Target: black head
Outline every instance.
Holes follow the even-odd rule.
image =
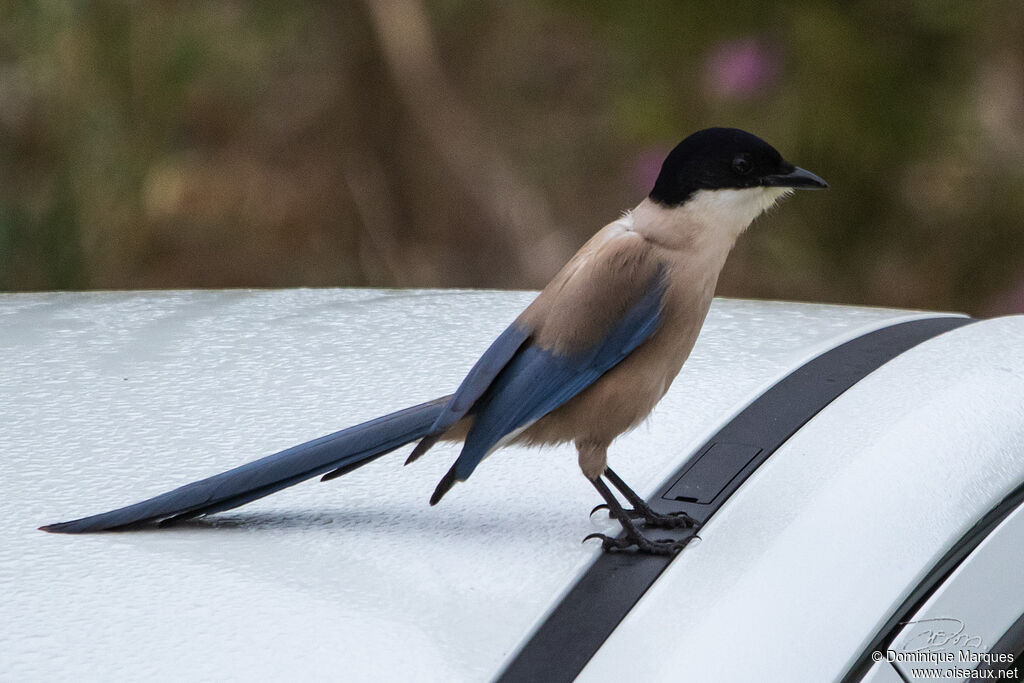
[[[653,201],[666,206],[675,206],[685,203],[697,190],[740,189],[758,187],[785,187],[805,189],[820,189],[829,186],[823,179],[784,160],[778,151],[760,138],[738,129],[728,128],[709,128],[692,134],[673,149],[663,163],[660,173],[649,196]]]

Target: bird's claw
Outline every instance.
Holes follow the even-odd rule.
[[[685,512],[676,512],[665,514],[654,513],[652,510],[649,514],[637,513],[636,517],[643,519],[645,526],[668,529],[679,528],[693,528],[697,525],[697,521]]]
[[[656,513],[651,510],[624,509],[623,512],[631,519],[643,520],[645,526],[649,527],[666,529],[687,528],[693,528],[697,526],[697,521],[685,512],[676,512],[665,514]],[[607,504],[603,503],[594,507],[589,514],[590,518],[600,510],[609,510],[609,517],[614,517]]]
[[[638,553],[657,555],[675,555],[686,546],[690,538],[676,541],[668,539],[652,540],[642,536],[635,538],[625,537],[613,538],[601,533],[591,533],[583,539],[583,543],[592,539],[600,539],[604,550],[610,552],[620,552],[634,550]]]

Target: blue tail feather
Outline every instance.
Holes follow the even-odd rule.
[[[127,528],[151,522],[170,522],[234,508],[310,478],[337,470],[349,471],[427,434],[452,397],[446,396],[381,417],[316,439],[129,506],[76,520],[40,527],[45,531],[60,533],[84,533]]]

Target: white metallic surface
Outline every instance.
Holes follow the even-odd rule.
[[[36,526],[120,506],[357,422],[452,391],[477,356],[532,297],[530,293],[340,290],[33,294],[0,296],[0,516],[0,680],[274,679],[479,680],[492,675],[598,550],[579,541],[586,533],[615,526],[586,518],[597,496],[579,473],[572,448],[500,451],[434,509],[426,504],[431,490],[458,453],[444,446],[407,469],[397,453],[329,484],[305,483],[234,511],[172,529],[86,536],[44,535]],[[648,492],[721,422],[789,370],[841,341],[911,315],[891,310],[717,300],[691,360],[648,424],[616,442],[610,456],[621,476]],[[779,499],[743,535],[745,557],[709,563],[706,569],[734,578],[795,513]],[[815,478],[791,470],[784,488],[803,487],[831,473],[817,460],[806,463]],[[838,513],[841,534],[866,534],[845,505]],[[678,568],[703,556],[690,552]],[[673,601],[690,589],[675,587]]]
[[[584,670],[580,680],[675,680],[681,671],[694,681],[830,681],[840,678],[931,566],[979,519],[1024,480],[1024,316],[978,322],[932,339],[890,361],[843,394],[784,444],[700,531],[701,542],[686,549],[639,602]]]
[[[1024,506],[1018,508],[999,524],[933,594],[920,610],[909,618],[906,625],[885,654],[908,680],[919,680],[931,675],[914,676],[914,669],[939,669],[942,680],[959,681],[967,680],[964,676],[953,674],[974,668],[1024,611],[1024,594],[1019,568],[1024,557]],[[904,652],[913,655],[942,653],[952,659],[934,663],[903,659],[898,656]]]

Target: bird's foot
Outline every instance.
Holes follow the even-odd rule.
[[[609,552],[626,552],[631,550],[639,553],[655,555],[674,555],[684,548],[692,537],[681,540],[661,539],[657,540],[649,539],[641,535],[614,538],[600,533],[592,533],[584,538],[583,542],[596,538],[602,540],[602,548]]]
[[[645,525],[649,527],[668,529],[677,528],[695,528],[697,521],[684,512],[678,512],[666,514],[657,513],[648,507],[646,510],[626,509],[622,511],[632,519],[642,519]],[[591,516],[600,509],[609,510],[609,517],[615,518],[606,502],[598,505],[590,512]]]
[[[657,513],[650,511],[646,514],[641,513],[639,517],[643,519],[645,525],[651,527],[668,529],[677,528],[694,528],[697,524],[696,520],[684,512],[677,512],[665,514]]]

